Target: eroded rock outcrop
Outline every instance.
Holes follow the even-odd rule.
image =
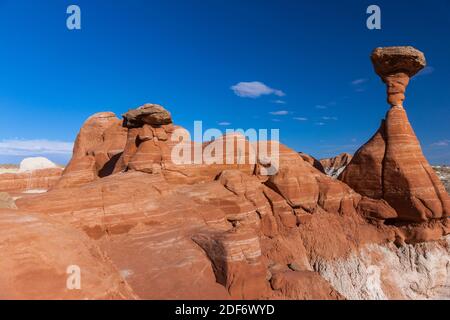
[[[6,209],[0,209],[0,249],[2,256],[0,260],[0,299],[78,299],[135,299],[136,297],[131,289],[121,277],[110,261],[95,244],[91,243],[86,235],[63,224],[49,219],[43,215],[29,213]],[[79,290],[69,290],[71,268],[76,268],[82,275],[82,284]]]
[[[450,216],[450,198],[443,185],[424,156],[417,138],[410,124],[403,106],[404,94],[409,78],[425,66],[425,60],[422,53],[410,47],[396,47],[392,48],[377,48],[372,55],[372,60],[376,71],[387,85],[388,89],[388,101],[391,107],[376,134],[363,146],[356,153],[353,159],[341,175],[340,179],[361,194],[376,199],[384,199],[398,212],[398,220],[412,222],[423,222],[433,219],[441,219]]]
[[[0,209],[16,209],[15,201],[14,200],[8,193],[4,192],[0,192]]]
[[[425,168],[424,160],[416,155],[421,146],[410,142],[415,138],[402,108],[395,106],[374,138],[358,152],[342,175],[351,178],[350,186],[325,174],[314,166],[314,160],[272,140],[270,147],[279,150],[278,159],[258,154],[262,147],[238,134],[220,137],[202,144],[178,139],[183,129],[173,124],[171,114],[159,105],[147,104],[125,114],[122,122],[110,113],[98,113],[86,121],[78,136],[73,157],[58,186],[46,193],[16,200],[18,210],[0,213],[0,228],[27,222],[30,211],[39,222],[30,224],[25,231],[12,234],[7,251],[13,262],[0,262],[0,274],[11,274],[17,279],[12,267],[25,271],[32,268],[17,261],[29,231],[38,240],[32,245],[33,263],[43,264],[37,257],[52,257],[56,269],[44,275],[54,275],[49,285],[59,284],[59,269],[68,259],[85,261],[91,272],[87,287],[92,294],[73,298],[213,299],[289,299],[406,298],[413,297],[407,284],[416,278],[408,273],[404,281],[391,281],[393,276],[403,277],[401,273],[390,273],[386,268],[402,271],[404,261],[418,268],[438,267],[440,274],[430,278],[430,273],[420,271],[419,280],[432,279],[423,288],[446,286],[449,278],[443,270],[447,255],[435,260],[444,250],[445,242],[436,247],[420,243],[438,239],[450,233],[448,222],[437,218],[418,224],[408,220],[401,226],[390,222],[418,216],[416,212],[402,211],[396,199],[410,199],[414,196],[434,210],[437,203],[427,181],[418,169]],[[200,162],[189,156],[181,162],[174,158],[178,151],[201,154]],[[69,251],[56,258],[48,252],[52,248]],[[45,244],[41,239],[49,234],[61,242]],[[410,75],[402,63],[395,62],[395,71]],[[76,251],[71,252],[73,238],[82,239]],[[393,102],[402,100],[396,90],[391,91]],[[17,294],[13,287],[6,287],[5,296]],[[97,277],[100,272],[111,276],[102,282]],[[39,281],[32,277],[23,283],[31,286]],[[430,264],[419,261],[428,258],[428,249],[432,257]],[[112,289],[103,297],[104,285]],[[388,168],[399,168],[398,173],[390,172]],[[404,155],[414,153],[412,161]],[[71,297],[57,293],[62,299]]]
[[[347,153],[344,153],[332,158],[321,159],[320,162],[324,169],[324,172],[328,175],[334,178],[337,178],[342,173],[345,168],[350,162],[352,159],[352,155],[351,155]]]
[[[127,130],[122,127],[122,122],[111,112],[102,112],[93,115],[84,123],[76,139],[74,147],[72,159],[65,169],[60,180],[55,188],[64,188],[77,186],[94,181],[98,178],[106,176],[112,173],[118,160],[124,149],[126,141]]]
[[[304,160],[317,169],[323,173],[325,173],[325,170],[321,162],[312,156],[308,154],[301,152],[299,153],[303,160]]]
[[[268,273],[275,275],[278,271],[271,265],[298,265],[301,271],[312,271],[308,262],[309,254],[322,256],[350,252],[363,239],[374,239],[378,242],[385,238],[377,229],[365,224],[363,216],[357,212],[365,209],[361,204],[361,197],[344,184],[324,175],[308,164],[294,151],[281,146],[280,178],[272,181],[238,170],[225,170],[216,180],[190,185],[168,183],[162,173],[148,173],[132,171],[115,174],[71,189],[69,198],[65,189],[55,189],[46,194],[18,200],[18,208],[44,213],[83,231],[101,247],[124,275],[136,294],[142,298],[267,298],[274,297],[299,298],[306,288],[298,286],[303,276],[314,280],[314,275],[306,274],[288,276],[299,283],[287,288],[284,280],[277,281],[274,290]],[[331,228],[330,220],[351,233],[352,237],[343,236],[341,243],[334,241],[337,247],[327,249],[328,238],[323,238],[323,243],[319,245],[313,233]],[[305,185],[306,197],[297,197],[293,191],[300,187],[302,175],[311,176],[311,180]],[[298,170],[292,172],[295,184],[289,182],[290,176],[281,173],[291,166],[297,166]],[[371,231],[356,235],[358,223]],[[348,229],[349,221],[359,220],[354,229]],[[329,293],[329,289],[325,283],[323,291]],[[273,190],[268,185],[279,186]],[[362,236],[371,233],[370,237]]]
[[[58,183],[59,180],[63,171],[63,168],[52,168],[48,169],[40,169],[32,171],[20,172],[16,172],[6,173],[0,174],[0,192],[6,192],[15,193],[19,194],[24,192],[45,191],[51,188]]]
[[[352,300],[371,300],[390,299],[399,300],[410,299],[414,300],[433,299],[447,299],[450,295],[450,237],[449,236],[437,241],[406,245],[398,247],[392,244],[377,245],[373,244],[368,245],[346,257],[334,261],[326,260],[320,260],[316,262],[315,269],[326,279],[331,283],[336,290]]]

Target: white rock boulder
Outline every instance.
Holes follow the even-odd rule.
[[[57,168],[57,165],[51,161],[46,158],[42,157],[29,157],[31,158],[26,158],[21,161],[20,165],[19,172],[27,172],[41,169],[56,168]]]

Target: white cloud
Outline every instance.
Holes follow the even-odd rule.
[[[272,103],[279,104],[286,104],[286,102],[282,100],[275,100],[271,102],[274,102]]]
[[[35,140],[12,139],[10,140],[0,140],[0,155],[13,156],[24,156],[51,155],[71,155],[73,147],[73,143],[69,142],[55,141],[43,139]]]
[[[272,119],[273,122],[281,122],[281,120],[279,119]]]
[[[325,120],[333,120],[337,121],[339,119],[337,117],[333,116],[332,117],[328,116],[323,116],[322,119]]]
[[[323,122],[316,122],[315,125],[322,126],[326,124]]]
[[[316,105],[315,108],[318,109],[327,109],[327,106],[321,105]]]
[[[275,115],[288,115],[289,113],[288,111],[284,110],[279,110],[281,111],[276,111],[270,112],[270,114]]]
[[[272,88],[261,82],[255,81],[253,82],[241,82],[231,87],[235,94],[240,97],[251,98],[257,98],[264,95],[275,95],[281,97],[285,96],[284,92],[280,90]]]
[[[368,81],[369,80],[365,78],[361,78],[359,79],[353,80],[351,83],[352,85],[357,86],[362,84]]]
[[[300,121],[306,121],[309,119],[305,117],[295,117],[292,119]]]
[[[431,146],[438,147],[446,147],[450,145],[450,140],[440,140],[442,141],[438,141],[431,144]]]
[[[232,124],[230,122],[222,121],[224,122],[219,122],[218,125],[223,126],[228,126]]]

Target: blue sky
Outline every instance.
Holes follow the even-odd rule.
[[[353,152],[375,132],[388,108],[384,86],[372,70],[369,55],[376,46],[412,45],[425,52],[430,67],[409,84],[405,105],[411,122],[431,163],[450,163],[450,41],[450,2],[446,0],[409,1],[335,1],[191,0],[138,1],[98,0],[46,1],[0,0],[0,163],[20,161],[24,156],[44,154],[56,162],[65,162],[70,156],[68,151],[81,125],[88,116],[98,111],[112,111],[119,115],[146,102],[158,103],[170,110],[176,123],[192,130],[194,120],[203,120],[203,128],[279,128],[281,141],[292,148],[309,153],[319,158],[334,155],[344,151]],[[82,30],[71,31],[66,28],[66,8],[71,4],[79,4],[82,14]],[[382,15],[382,30],[366,29],[366,8],[371,4],[380,5]],[[242,82],[260,82],[253,85],[254,92],[242,91]]]

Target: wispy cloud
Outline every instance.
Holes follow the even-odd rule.
[[[283,110],[278,110],[280,111],[276,111],[268,112],[272,115],[279,115],[277,116],[284,115],[288,115],[289,113],[289,111]]]
[[[337,121],[338,119],[337,117],[333,116],[329,117],[331,116],[323,116],[322,119],[325,120],[333,120]]]
[[[264,95],[275,95],[281,97],[285,96],[284,92],[280,90],[272,88],[263,83],[258,81],[252,82],[241,82],[237,84],[232,86],[231,88],[236,95],[240,97],[251,98],[257,98]]]
[[[231,123],[226,121],[221,121],[223,122],[219,122],[218,125],[223,126],[227,126],[231,125]]]
[[[73,147],[73,143],[69,142],[55,141],[43,139],[35,140],[13,139],[9,140],[0,140],[0,155],[9,156],[24,156],[49,155],[71,155]]]
[[[309,119],[305,117],[295,117],[292,119],[300,121],[306,121]]]
[[[365,83],[369,80],[365,78],[359,78],[361,79],[356,79],[351,82],[352,85],[357,86]]]
[[[287,103],[283,100],[275,100],[271,102],[274,102],[272,103],[279,104],[285,104]]]
[[[273,122],[281,122],[281,120],[279,119],[272,119]]]
[[[368,82],[368,79],[364,78],[359,78],[361,79],[356,79],[351,82],[351,84],[356,92],[364,92],[366,89],[363,85]]]
[[[319,126],[323,126],[326,124],[323,122],[316,122],[315,125]]]
[[[316,105],[315,108],[318,109],[327,109],[327,106],[323,105]]]
[[[450,145],[450,140],[444,139],[446,140],[442,140],[432,143],[431,146],[434,147],[446,147]]]

